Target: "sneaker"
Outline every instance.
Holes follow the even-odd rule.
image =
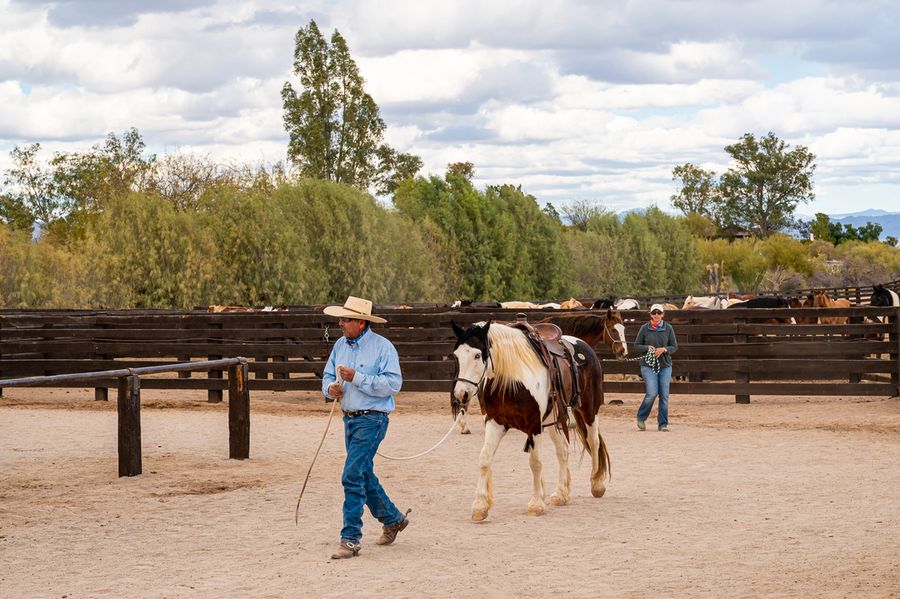
[[[401,522],[391,526],[384,526],[382,536],[376,541],[376,545],[389,545],[394,542],[398,534],[402,531],[409,525],[409,521],[406,516],[410,513],[411,509],[408,509]]]
[[[347,541],[341,541],[340,546],[338,551],[331,555],[331,559],[344,559],[358,556],[360,549],[360,544]]]
[[[669,432],[668,426],[664,425],[658,428],[659,432]]]
[[[638,418],[637,421],[637,426],[640,431],[644,431],[646,430],[645,421]]]

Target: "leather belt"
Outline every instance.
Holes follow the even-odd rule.
[[[379,411],[375,410],[368,409],[370,410],[346,411],[343,412],[344,415],[351,418],[367,414],[386,414],[386,412]]]

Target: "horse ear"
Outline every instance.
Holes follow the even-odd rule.
[[[460,339],[463,335],[465,331],[462,327],[461,327],[454,321],[451,320],[451,325],[457,337],[457,339]]]
[[[606,315],[607,320],[611,320],[613,317],[613,310],[612,308],[608,308]]]

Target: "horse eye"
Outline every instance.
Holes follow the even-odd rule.
[[[478,360],[482,359],[481,358],[481,353],[479,352],[478,351],[475,355],[475,359]]]

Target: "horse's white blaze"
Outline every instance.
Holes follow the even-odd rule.
[[[625,328],[623,324],[617,324],[613,326],[614,330],[618,333],[618,337],[617,341],[621,342],[624,349],[623,353],[624,357],[628,355],[627,343],[625,340]]]
[[[475,384],[480,381],[485,370],[484,357],[478,349],[467,345],[462,345],[453,352],[459,364],[459,373],[457,377],[467,379],[473,383],[465,381],[458,380],[454,387],[454,396],[458,401],[462,401],[467,392],[471,399],[477,394],[477,388]]]
[[[892,306],[895,307],[900,307],[900,297],[897,293],[890,289],[887,289],[888,293],[891,295],[892,299]]]

